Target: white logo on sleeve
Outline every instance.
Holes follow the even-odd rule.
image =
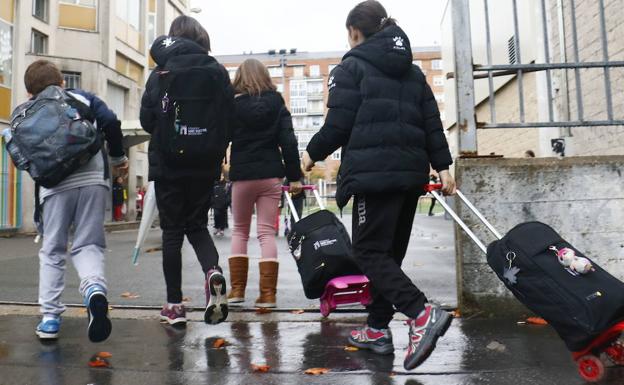
[[[318,250],[319,248],[324,247],[330,246],[336,243],[337,241],[337,239],[328,239],[324,240],[316,241],[313,245],[315,250]]]
[[[162,45],[167,48],[174,44],[175,42],[176,41],[172,39],[174,38],[168,37],[162,41]]]
[[[404,40],[402,37],[398,36],[397,36],[393,38],[394,43],[394,47],[392,48],[399,50],[406,50],[405,46],[404,45]]]
[[[328,91],[332,90],[336,85],[335,81],[335,77],[331,75],[328,81]]]

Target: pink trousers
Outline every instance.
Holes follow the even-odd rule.
[[[277,212],[282,191],[280,178],[268,178],[255,180],[237,181],[232,182],[232,211],[234,224],[232,237],[231,256],[247,255],[250,227],[254,205],[256,206],[257,222],[257,237],[260,243],[262,260],[277,260],[277,249],[275,237],[275,217]]]

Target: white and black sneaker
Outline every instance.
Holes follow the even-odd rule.
[[[206,307],[204,315],[204,321],[208,324],[217,324],[222,322],[227,318],[228,314],[227,288],[226,281],[219,266],[209,270],[206,276],[205,288],[206,298]]]
[[[91,290],[87,297],[87,310],[89,323],[88,324],[88,336],[90,341],[95,342],[101,342],[107,339],[111,333],[112,327],[108,312],[108,302],[106,296],[103,291],[97,290]]]

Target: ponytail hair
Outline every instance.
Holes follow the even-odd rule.
[[[366,0],[355,6],[349,13],[346,20],[346,28],[352,27],[361,31],[365,38],[367,38],[380,31],[390,26],[396,26],[397,24],[396,20],[388,16],[387,12],[380,2],[373,0]]]

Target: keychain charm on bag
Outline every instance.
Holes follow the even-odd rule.
[[[504,270],[503,276],[511,286],[517,283],[517,275],[521,270],[516,266],[512,266],[516,256],[515,252],[511,251],[506,254],[506,258],[508,265]]]
[[[558,249],[554,246],[552,246],[548,249],[555,252],[559,261],[566,269],[569,272],[573,275],[586,274],[594,270],[594,269],[590,261],[586,258],[582,257],[578,257],[573,249],[567,248]]]

